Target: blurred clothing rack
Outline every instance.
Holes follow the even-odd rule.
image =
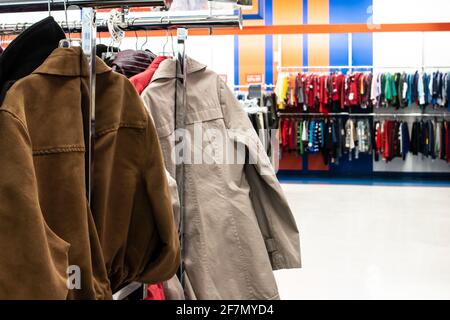
[[[393,66],[371,66],[367,65],[355,66],[346,65],[348,66],[340,65],[340,66],[337,65],[333,66],[294,66],[278,67],[278,71],[301,70],[308,69],[317,70],[340,69],[352,69],[350,70],[356,69],[360,70],[361,69],[370,69],[368,70],[377,69],[396,69],[400,70],[405,69],[417,70],[430,69],[450,69],[450,66]]]
[[[284,117],[282,116],[289,117],[297,117],[320,116],[324,117],[331,116],[338,116],[361,117],[450,117],[450,112],[442,113],[410,113],[406,114],[386,113],[350,113],[346,112],[340,113],[327,113],[329,114],[321,113],[287,113],[279,112],[277,116]]]

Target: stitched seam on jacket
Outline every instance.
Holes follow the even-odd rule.
[[[85,147],[80,145],[68,145],[64,146],[58,147],[45,148],[33,150],[33,155],[43,155],[61,153],[79,152],[83,152],[85,151]]]
[[[117,125],[106,128],[101,130],[96,133],[96,137],[99,137],[108,133],[116,131],[120,129],[121,128],[125,128],[142,129],[140,130],[145,129],[146,123],[146,121],[142,121],[138,123],[122,123],[122,122]]]
[[[27,134],[28,136],[28,132],[27,127],[23,121],[14,113],[6,109],[2,108],[3,109],[0,109],[1,112],[4,112],[8,114],[14,118],[14,119],[18,121]]]

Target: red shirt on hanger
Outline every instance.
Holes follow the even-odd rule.
[[[157,56],[150,65],[145,71],[134,76],[130,78],[130,80],[138,92],[140,95],[150,83],[152,78],[154,74],[158,68],[161,62],[168,58],[167,56]]]

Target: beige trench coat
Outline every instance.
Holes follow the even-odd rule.
[[[184,288],[187,299],[278,299],[279,295],[272,270],[301,267],[298,229],[288,204],[262,145],[247,116],[229,89],[218,75],[192,59],[187,60],[187,101],[184,113],[184,126],[187,133],[184,137],[185,155],[184,183],[185,187],[184,244],[185,283]],[[175,78],[176,60],[169,59],[161,63],[152,80],[142,96],[153,117],[162,148],[167,169],[172,176],[176,177],[175,146]],[[255,164],[246,164],[239,162],[224,162],[224,149],[231,147],[235,151],[245,149],[249,159],[258,159]],[[196,142],[194,132],[199,126],[203,129],[200,143]],[[201,163],[195,162],[199,148]]]

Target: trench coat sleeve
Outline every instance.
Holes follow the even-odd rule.
[[[45,222],[39,203],[37,182],[33,162],[31,143],[25,126],[16,115],[0,108],[0,299],[66,299],[68,292],[66,280],[66,274],[68,266],[68,251],[70,245],[51,231]]]
[[[299,233],[295,220],[264,148],[248,117],[227,85],[219,77],[219,96],[229,137],[238,143],[245,145],[248,160],[244,166],[245,175],[250,187],[250,195],[256,216],[272,266],[273,270],[301,267]]]
[[[147,154],[143,170],[145,182],[154,220],[159,234],[160,250],[157,256],[150,261],[140,279],[142,282],[151,283],[158,283],[170,279],[176,272],[180,264],[180,247],[178,234],[174,219],[172,207],[172,199],[168,184],[168,180],[161,149],[155,126],[149,115],[147,115],[148,125],[145,134],[145,144],[144,149]]]

